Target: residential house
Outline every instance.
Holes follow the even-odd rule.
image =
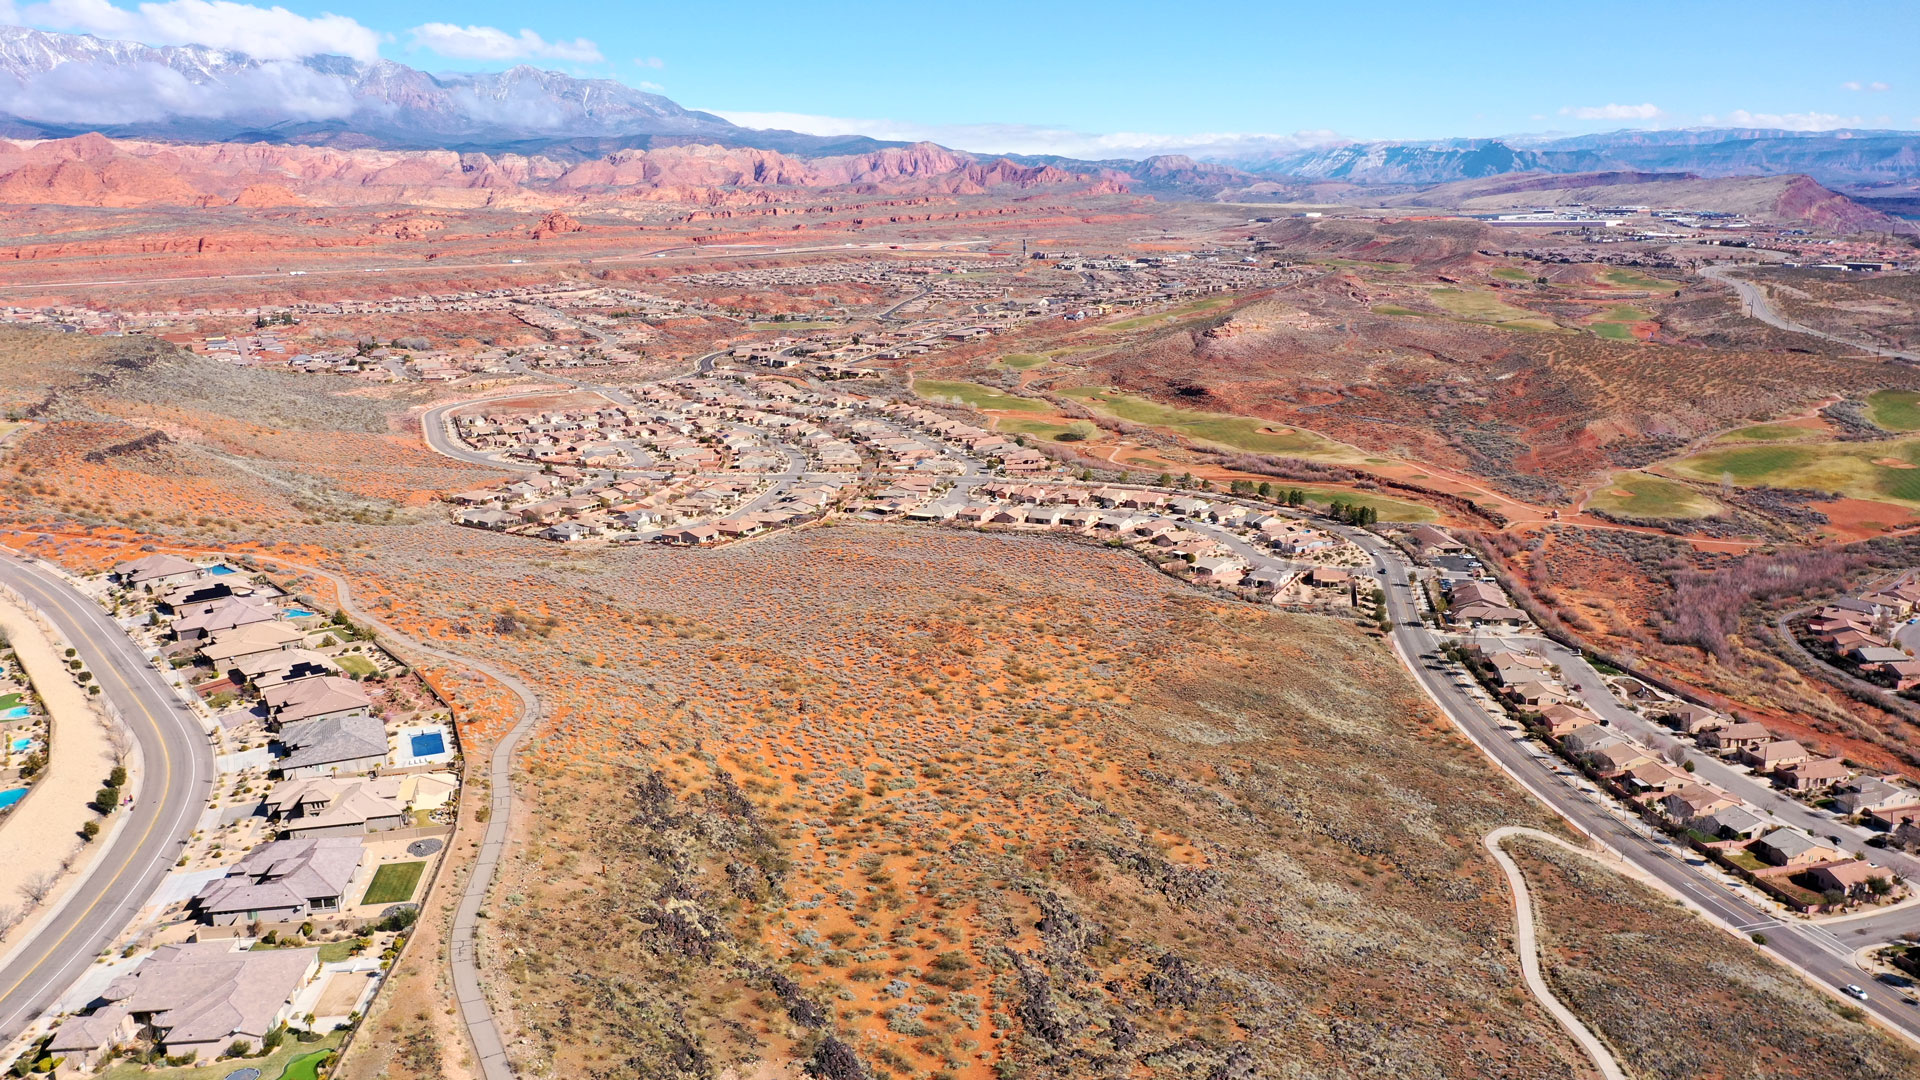
[[[1585,756],[1592,767],[1602,773],[1619,773],[1654,760],[1646,751],[1634,744],[1620,739],[1595,748]]]
[[[1694,784],[1668,793],[1661,801],[1662,808],[1674,820],[1684,825],[1739,804],[1724,793],[1700,784]]]
[[[215,632],[254,623],[272,621],[280,618],[280,612],[262,601],[246,597],[232,596],[217,600],[205,605],[194,605],[177,615],[171,625],[175,638],[181,641],[200,641],[208,638]]]
[[[1677,790],[1695,782],[1691,775],[1660,762],[1651,760],[1634,765],[1628,770],[1625,778],[1629,786],[1643,792],[1664,793]]]
[[[287,779],[298,779],[370,772],[385,764],[389,749],[384,725],[380,719],[363,713],[300,721],[282,725],[278,738],[285,756],[276,764]]]
[[[177,556],[163,553],[157,553],[115,564],[110,571],[112,577],[119,585],[135,588],[162,589],[199,580],[206,576],[206,569]]]
[[[261,696],[269,710],[269,723],[282,725],[295,722],[343,716],[369,709],[372,701],[361,685],[348,678],[332,675],[325,675],[262,687]]]
[[[1835,810],[1845,815],[1879,812],[1900,808],[1920,806],[1920,791],[1881,778],[1862,777],[1835,795]]]
[[[1722,840],[1738,840],[1749,839],[1765,828],[1766,823],[1759,817],[1742,806],[1736,805],[1719,809],[1695,819],[1690,825],[1695,831]]]
[[[1823,790],[1845,781],[1853,775],[1853,770],[1838,759],[1828,758],[1809,758],[1781,771],[1778,775],[1778,781],[1790,790],[1804,792]]]
[[[1835,860],[1843,857],[1840,851],[1797,830],[1782,827],[1769,833],[1754,842],[1749,850],[1768,863],[1778,866],[1806,866]]]
[[[1893,883],[1891,871],[1862,860],[1852,860],[1814,867],[1808,874],[1815,888],[1824,893],[1839,893],[1848,900],[1859,900],[1875,896],[1876,882],[1881,893],[1890,892]]]
[[[1236,585],[1241,579],[1246,566],[1237,559],[1224,556],[1207,556],[1195,560],[1193,564],[1193,579],[1197,582],[1225,586]]]
[[[1851,659],[1864,666],[1894,663],[1910,659],[1909,655],[1901,649],[1884,646],[1860,645],[1847,650],[1846,655]]]
[[[1666,717],[1667,723],[1681,733],[1695,735],[1726,726],[1729,722],[1724,716],[1704,707],[1687,703],[1683,703],[1669,712]]]
[[[1707,731],[1700,738],[1700,745],[1717,750],[1739,752],[1752,749],[1773,740],[1772,734],[1760,723],[1742,722]]]
[[[190,904],[201,918],[215,925],[231,926],[259,921],[301,921],[311,915],[339,911],[363,859],[362,841],[357,837],[324,837],[273,841],[257,847],[229,869],[227,876],[206,883]]]
[[[240,673],[244,680],[259,688],[320,676],[339,674],[340,668],[328,657],[316,651],[304,648],[292,648],[248,656],[237,662],[232,668]]]
[[[223,629],[212,634],[200,649],[201,654],[209,660],[217,670],[226,671],[239,661],[255,656],[287,649],[305,643],[306,633],[286,622],[276,620]]]
[[[464,509],[454,517],[456,524],[468,527],[495,530],[503,530],[521,522],[521,517],[517,514],[495,508]]]
[[[392,799],[382,796],[376,786],[380,781],[351,780],[342,781],[324,777],[282,782],[265,800],[268,816],[279,824],[283,838],[358,835],[403,827],[408,821],[404,806]]]
[[[89,1018],[87,1040],[103,1030],[119,1030],[122,1016],[152,1031],[161,1053],[200,1061],[216,1058],[235,1041],[243,1040],[257,1048],[268,1033],[291,1018],[293,996],[316,977],[320,969],[318,948],[245,950],[236,939],[162,945],[131,972],[116,979],[100,995],[105,1004]]]
[[[1513,685],[1520,682],[1537,681],[1547,678],[1554,665],[1545,658],[1533,653],[1522,653],[1505,650],[1496,650],[1487,654],[1486,660],[1494,668],[1497,679],[1503,685]]]
[[[1568,752],[1575,755],[1584,755],[1610,741],[1618,741],[1618,738],[1605,727],[1596,723],[1577,728],[1561,739],[1561,746]]]
[[[1769,772],[1794,766],[1807,761],[1813,756],[1795,740],[1784,739],[1770,741],[1739,751],[1737,759],[1758,772]]]
[[[1528,707],[1537,709],[1552,703],[1571,703],[1576,699],[1563,687],[1558,684],[1541,681],[1530,681],[1516,684],[1507,690],[1511,696]]]

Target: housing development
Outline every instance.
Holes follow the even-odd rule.
[[[1208,11],[1127,37],[1128,12],[901,9],[878,21],[745,9],[598,14],[586,38],[570,9],[437,11],[102,2],[12,8],[0,33],[0,1043],[0,1072],[62,1080],[1197,1080],[1471,1078],[1475,1080],[1897,1080],[1920,1075],[1920,139],[1901,129],[1906,11],[1742,12],[1789,35],[1692,34],[1683,49],[1592,43],[1595,23],[1542,8],[1516,36],[1475,11],[1288,12],[1280,65],[1222,27],[1267,26],[1272,12]],[[1517,82],[1511,51],[1577,41],[1585,74]]]

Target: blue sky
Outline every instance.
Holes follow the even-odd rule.
[[[49,0],[37,4],[0,0],[0,20],[165,44],[195,41],[287,60],[319,50],[386,57],[432,70],[498,69],[518,62],[617,79],[756,126],[935,140],[974,150],[1129,156],[1161,149],[1231,145],[1235,140],[1409,139],[1690,126],[1920,127],[1920,3],[1622,2],[1600,5],[1377,2],[1353,5],[1225,2],[1195,7],[1116,0],[1100,3],[761,3],[623,5],[557,0],[542,3],[328,0],[259,7],[222,0]]]

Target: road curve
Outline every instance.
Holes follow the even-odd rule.
[[[1587,1053],[1605,1080],[1629,1080],[1613,1054],[1588,1027],[1552,993],[1542,974],[1539,959],[1533,905],[1529,889],[1518,866],[1502,847],[1503,841],[1514,836],[1523,836],[1548,842],[1589,858],[1594,856],[1561,839],[1539,830],[1517,826],[1504,826],[1488,832],[1483,844],[1507,876],[1515,907],[1515,947],[1520,957],[1524,980],[1535,997]]]
[[[1728,266],[1715,265],[1700,268],[1700,276],[1731,286],[1746,304],[1752,317],[1775,328],[1819,338],[1877,355],[1910,363],[1920,363],[1920,353],[1906,352],[1841,337],[1797,322],[1781,314],[1772,307],[1764,289],[1755,283],[1732,275]]]
[[[512,790],[512,761],[517,748],[541,717],[539,698],[520,678],[491,662],[462,655],[419,641],[356,606],[349,582],[337,574],[265,555],[254,555],[256,559],[328,580],[335,587],[338,606],[349,618],[376,629],[383,645],[402,653],[412,652],[478,671],[506,686],[521,702],[520,718],[492,749],[489,768],[490,788],[489,813],[477,860],[455,912],[450,943],[451,974],[458,1008],[474,1045],[484,1080],[516,1080],[506,1050],[481,984],[477,940],[479,916],[507,845],[516,806]]]
[[[140,748],[143,772],[138,799],[67,900],[12,955],[0,972],[0,1044],[13,1039],[57,999],[135,918],[172,867],[209,801],[216,771],[210,744],[201,720],[177,695],[124,630],[56,573],[10,553],[0,554],[0,582],[40,612],[77,652]]]
[[[1470,740],[1533,797],[1591,839],[1623,859],[1646,879],[1719,925],[1744,937],[1762,932],[1766,943],[1759,946],[1829,995],[1863,978],[1854,956],[1859,948],[1891,939],[1894,934],[1920,925],[1920,909],[1898,909],[1837,928],[1779,916],[1694,866],[1705,861],[1689,850],[1616,811],[1608,798],[1584,791],[1577,773],[1517,731],[1507,730],[1439,666],[1421,659],[1439,647],[1442,639],[1424,624],[1415,603],[1408,563],[1401,554],[1373,533],[1330,524],[1327,528],[1355,541],[1374,559],[1386,595],[1395,649],[1419,686]],[[1890,1030],[1920,1045],[1920,1011],[1888,992],[1859,1004]]]

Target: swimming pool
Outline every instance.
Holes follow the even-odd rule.
[[[22,736],[17,738],[13,741],[12,748],[15,753],[23,753],[30,750],[34,740],[29,736]]]
[[[410,735],[410,746],[413,757],[427,757],[443,753],[446,749],[443,733],[435,731]]]
[[[287,608],[284,613],[291,618],[296,618],[312,616],[318,613],[299,608]]]
[[[22,705],[23,706],[15,706],[5,710],[0,710],[0,720],[13,720],[25,718],[30,715],[30,707]]]
[[[234,574],[238,572],[233,568],[222,564],[211,567],[208,571],[211,575],[222,576]]]
[[[9,808],[21,801],[29,790],[23,787],[0,791],[0,809]]]

